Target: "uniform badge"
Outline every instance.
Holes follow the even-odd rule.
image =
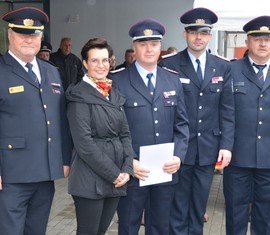
[[[213,77],[212,79],[212,83],[216,84],[217,83],[223,81],[223,77],[219,76],[217,77]]]
[[[149,36],[153,35],[153,30],[149,29],[145,29],[143,32],[145,36]]]
[[[190,84],[190,79],[186,78],[180,78],[181,83],[184,84]]]
[[[176,95],[176,91],[174,90],[172,91],[167,91],[163,92],[164,99],[165,98],[169,98],[171,96],[175,96]]]
[[[10,87],[9,90],[10,95],[11,94],[24,92],[24,86],[16,86],[14,87]]]

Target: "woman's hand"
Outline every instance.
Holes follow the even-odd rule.
[[[126,184],[129,180],[130,179],[130,175],[127,173],[120,173],[118,177],[113,183],[115,184],[115,188],[117,188],[121,187]]]

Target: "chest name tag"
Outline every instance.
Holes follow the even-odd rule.
[[[11,94],[24,92],[24,86],[17,86],[15,87],[10,87],[9,90],[10,95]]]

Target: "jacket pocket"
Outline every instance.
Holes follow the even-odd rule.
[[[247,93],[247,88],[242,86],[234,86],[233,88],[233,92],[237,94],[237,93],[242,94],[240,93],[245,94]]]
[[[220,93],[222,90],[222,86],[218,84],[212,85],[214,84],[210,85],[210,91],[214,93]]]
[[[217,128],[215,129],[213,129],[213,135],[216,136],[220,136],[221,134],[221,130]]]
[[[25,148],[25,138],[15,137],[17,138],[0,138],[0,149],[5,150],[20,149]]]

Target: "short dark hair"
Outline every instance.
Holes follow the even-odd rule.
[[[134,50],[132,49],[128,49],[125,51],[125,55],[129,53],[134,53]]]
[[[102,49],[108,49],[108,55],[110,51],[110,47],[109,44],[108,44],[106,39],[102,38],[92,38],[84,45],[81,51],[82,60],[87,60],[88,58],[88,51],[95,48]]]

